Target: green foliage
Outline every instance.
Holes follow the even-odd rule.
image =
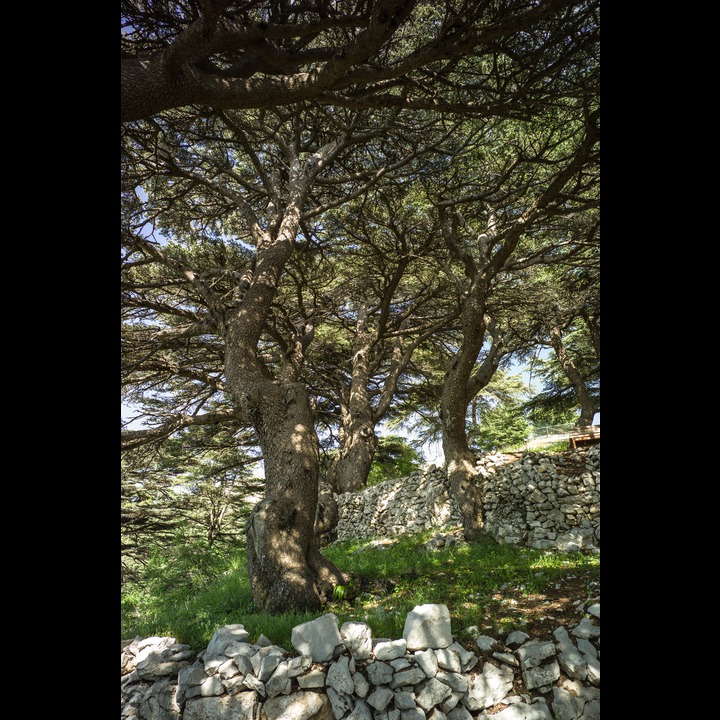
[[[513,402],[499,403],[483,412],[480,423],[469,428],[468,436],[472,445],[486,451],[498,449],[505,449],[522,445],[530,435],[530,425],[525,418],[520,404]]]
[[[528,420],[536,427],[553,426],[557,426],[571,424],[577,420],[578,414],[577,406],[567,407],[562,407],[555,405],[536,405],[528,408],[527,413]]]
[[[568,450],[569,440],[564,440],[555,442],[542,446],[542,453],[555,453],[564,452]]]
[[[368,477],[367,485],[371,486],[387,480],[405,477],[422,468],[424,464],[424,459],[421,453],[404,438],[398,435],[389,435],[379,438],[378,445]]]
[[[181,527],[172,546],[155,549],[146,567],[144,576],[150,593],[159,597],[163,596],[172,599],[179,599],[186,596],[188,592],[195,593],[201,590],[224,571],[226,567],[225,551],[216,546],[209,546],[207,540],[200,538],[188,539],[185,527]]]
[[[252,460],[237,433],[221,428],[194,427],[175,434],[158,449],[140,448],[123,455],[121,482],[121,529],[123,580],[142,583],[150,580],[147,573],[167,559],[171,562],[180,561],[180,567],[192,563],[191,558],[209,559],[212,553],[232,552],[234,548],[244,545],[244,526],[251,507],[246,497],[262,490],[262,482],[251,474]]]

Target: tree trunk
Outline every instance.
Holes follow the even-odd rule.
[[[502,355],[503,339],[489,316],[484,314],[482,323],[466,324],[463,342],[448,371],[443,388],[441,406],[443,446],[451,490],[459,506],[466,538],[472,539],[478,536],[483,528],[482,495],[479,485],[474,453],[469,449],[467,441],[467,410],[470,403],[484,387],[488,385],[497,369]],[[490,330],[493,339],[491,347],[479,368],[474,369],[475,361],[483,344],[486,327]],[[471,297],[468,301],[468,307],[474,307]]]
[[[482,498],[477,482],[477,474],[474,455],[467,445],[466,418],[468,403],[466,388],[473,364],[469,359],[477,356],[477,350],[474,356],[464,343],[453,360],[443,386],[441,404],[442,441],[451,493],[455,500],[462,518],[464,535],[469,540],[477,538],[483,529]]]
[[[588,329],[591,339],[598,361],[600,360],[600,315],[591,315],[585,312],[582,316]]]
[[[482,495],[477,483],[477,474],[474,455],[467,444],[467,410],[471,399],[472,373],[485,336],[486,317],[483,313],[486,290],[477,274],[463,308],[461,319],[463,331],[463,340],[449,367],[442,387],[441,406],[442,440],[450,488],[463,520],[463,529],[466,539],[471,540],[479,536],[483,528]]]
[[[366,487],[368,477],[377,447],[378,441],[374,430],[375,424],[371,419],[354,418],[351,427],[346,431],[345,438],[338,454],[334,459],[328,472],[328,479],[331,486],[338,493],[355,492]]]
[[[319,444],[307,391],[302,383],[294,382],[302,359],[289,352],[276,380],[256,354],[283,269],[291,254],[300,214],[299,209],[307,177],[299,165],[294,172],[295,201],[289,203],[276,238],[259,237],[255,272],[239,307],[226,316],[225,370],[227,386],[235,401],[249,419],[257,433],[264,460],[265,472],[265,497],[253,510],[246,529],[249,578],[256,606],[270,614],[294,610],[318,610],[328,598],[334,585],[345,582],[346,576],[320,553],[314,529],[319,493]]]
[[[315,521],[315,533],[319,547],[327,545],[336,538],[335,530],[339,521],[339,509],[331,488],[326,484],[321,484],[321,488],[319,493]]]
[[[370,357],[373,344],[378,337],[368,329],[368,308],[362,305],[358,310],[355,339],[353,347],[353,357],[351,383],[346,406],[343,411],[343,420],[340,437],[341,447],[329,470],[328,479],[335,492],[341,493],[357,491],[365,487],[378,442],[375,432],[376,420],[373,414],[368,386],[370,374]]]
[[[277,613],[289,610],[318,610],[329,598],[334,586],[344,581],[344,574],[320,555],[314,529],[318,497],[319,463],[318,441],[306,390],[300,383],[284,383],[268,380],[256,387],[248,402],[259,436],[265,462],[266,487],[264,499],[254,508],[247,527],[247,550],[250,581],[256,605],[266,612]]]
[[[452,256],[463,261],[466,277],[471,280],[469,291],[464,299],[461,314],[462,341],[450,364],[443,383],[440,406],[442,441],[450,488],[462,518],[464,536],[469,540],[476,539],[481,533],[484,522],[482,511],[482,496],[476,482],[477,474],[474,455],[467,444],[467,411],[472,396],[472,373],[484,340],[486,325],[485,309],[491,276],[486,243],[481,246],[480,256],[483,262],[483,269],[479,270],[473,258],[459,246],[457,235],[457,216],[448,223],[442,214],[443,220],[443,236]],[[494,233],[495,217],[491,216],[486,237]]]
[[[552,346],[560,363],[574,390],[580,409],[580,416],[576,425],[582,427],[591,425],[595,410],[595,405],[581,374],[580,374],[562,342],[562,333],[560,327],[553,327],[550,332],[550,337]]]

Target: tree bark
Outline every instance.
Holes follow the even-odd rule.
[[[370,417],[352,417],[350,425],[343,433],[344,437],[338,454],[334,457],[328,472],[328,481],[332,488],[338,493],[354,492],[363,489],[367,484],[367,480],[377,447],[378,442],[375,430],[375,423]]]
[[[550,340],[553,348],[560,363],[574,390],[581,412],[576,425],[582,427],[591,425],[595,410],[594,402],[581,375],[568,353],[562,341],[562,332],[560,328],[556,326],[550,329]]]
[[[318,499],[319,477],[319,445],[307,392],[303,384],[271,377],[255,357],[256,342],[253,331],[264,323],[264,315],[246,312],[245,306],[228,325],[225,362],[228,385],[235,400],[247,413],[257,433],[265,464],[265,497],[253,510],[246,530],[249,579],[257,608],[272,614],[292,610],[317,610],[326,602],[334,586],[346,580],[344,574],[320,554],[314,527]],[[249,291],[249,306],[262,307],[263,284],[257,279]]]
[[[368,386],[370,374],[370,355],[376,337],[368,328],[368,312],[366,306],[361,306],[358,312],[354,345],[350,389],[341,429],[341,447],[338,455],[334,458],[328,473],[329,484],[337,493],[354,492],[365,487],[378,442],[375,432],[376,420],[374,416]]]
[[[482,497],[477,484],[477,471],[475,465],[475,458],[467,443],[466,418],[469,401],[467,386],[475,361],[482,345],[483,331],[479,327],[477,332],[465,335],[461,346],[452,361],[442,387],[441,406],[442,441],[451,493],[456,502],[462,518],[464,535],[469,540],[477,538],[481,533],[484,521],[482,513]]]
[[[330,543],[336,537],[335,530],[339,521],[339,509],[332,490],[328,484],[322,485],[319,493],[315,521],[315,535],[319,546],[321,547]]]
[[[448,222],[443,213],[443,238],[452,255],[463,262],[465,275],[470,281],[470,286],[463,303],[461,315],[462,342],[451,362],[443,384],[441,399],[442,440],[450,488],[462,518],[464,535],[469,541],[481,535],[484,524],[482,494],[477,482],[478,473],[475,464],[475,458],[467,443],[467,410],[471,400],[481,387],[481,383],[488,384],[497,366],[499,344],[495,345],[482,369],[472,376],[491,320],[486,313],[487,301],[492,281],[510,256],[518,242],[521,230],[514,228],[492,256],[489,240],[496,237],[496,215],[490,208],[487,231],[480,239],[479,263],[459,244],[457,234],[457,217]]]
[[[474,457],[467,444],[466,423],[467,408],[472,396],[471,374],[481,348],[488,322],[485,312],[492,283],[511,257],[521,238],[556,200],[565,186],[588,161],[598,138],[597,113],[593,112],[586,119],[586,134],[567,165],[558,171],[538,196],[504,232],[499,231],[495,210],[488,206],[487,231],[478,237],[478,263],[460,241],[458,216],[448,217],[443,205],[439,206],[443,239],[453,258],[463,263],[465,276],[470,280],[470,287],[463,302],[461,318],[462,342],[450,365],[442,388],[441,413],[443,444],[450,486],[462,516],[465,535],[470,539],[480,534],[483,526],[481,493],[477,485]]]
[[[265,459],[266,484],[265,497],[253,510],[247,529],[248,570],[256,605],[267,612],[277,613],[289,610],[318,610],[329,598],[334,586],[343,582],[344,576],[335,566],[320,555],[314,529],[318,495],[319,463],[318,443],[307,393],[302,384],[268,380],[254,388],[254,394],[248,401]]]
[[[484,2],[474,10],[465,7],[449,16],[434,36],[421,43],[407,40],[406,51],[384,65],[380,63],[394,34],[403,38],[413,27],[412,13],[418,0],[379,0],[351,9],[346,15],[333,12],[329,17],[317,18],[315,8],[299,9],[296,18],[286,23],[271,10],[269,22],[251,23],[222,12],[229,3],[221,2],[203,3],[202,16],[188,26],[185,12],[169,18],[163,7],[163,21],[172,31],[162,50],[147,57],[142,38],[137,41],[142,56],[121,58],[121,121],[126,122],[148,117],[160,111],[195,104],[228,109],[280,107],[320,99],[338,106],[400,107],[411,102],[401,93],[388,93],[388,83],[408,85],[416,90],[410,106],[414,107],[487,116],[486,103],[475,107],[462,99],[453,102],[436,93],[419,93],[414,71],[442,63],[472,55],[483,57],[523,30],[528,30],[575,5],[569,0],[546,0],[529,8],[520,1],[499,10]],[[336,34],[350,27],[362,28],[354,37],[335,49]],[[213,60],[220,55],[231,56],[231,67],[215,67]],[[317,38],[315,48],[301,49],[313,37]],[[396,50],[401,52],[405,39]]]
[[[600,317],[599,313],[596,315],[592,315],[588,313],[581,313],[583,319],[588,329],[591,339],[598,361],[600,360]]]
[[[272,237],[259,231],[255,271],[239,307],[229,312],[226,318],[225,371],[228,388],[237,404],[250,419],[258,436],[265,467],[265,497],[253,510],[246,530],[249,578],[257,608],[273,614],[293,610],[318,610],[328,598],[333,586],[345,582],[347,576],[321,555],[314,530],[319,492],[319,444],[308,394],[303,384],[295,381],[302,359],[297,352],[288,352],[281,372],[276,378],[256,355],[283,269],[292,253],[300,216],[300,207],[312,174],[296,163],[289,201],[276,236]]]

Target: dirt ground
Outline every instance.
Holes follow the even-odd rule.
[[[536,640],[553,639],[553,632],[562,625],[570,632],[581,620],[587,607],[595,602],[599,602],[600,592],[600,581],[597,571],[585,570],[568,575],[549,585],[542,592],[525,594],[519,589],[508,588],[501,594],[493,595],[493,602],[498,615],[516,614],[527,619],[527,625],[522,629]]]

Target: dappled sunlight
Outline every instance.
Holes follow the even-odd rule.
[[[396,488],[388,492],[384,497],[382,501],[376,505],[372,517],[371,524],[375,522],[387,509],[395,504],[395,499],[398,493],[401,489],[401,485],[398,484]]]
[[[508,453],[494,452],[483,457],[483,463],[490,459],[494,467],[503,467],[507,465],[519,462],[522,456],[522,452],[512,452]]]
[[[307,435],[308,431],[307,426],[301,423],[295,423],[294,430],[291,436],[291,441],[296,452],[301,453],[306,442]]]
[[[597,589],[599,596],[599,555],[569,554],[537,550],[482,540],[429,551],[424,548],[424,543],[437,529],[414,536],[406,536],[381,545],[377,539],[341,544],[329,548],[334,560],[354,576],[359,588],[352,600],[331,607],[341,619],[363,618],[372,627],[374,623],[404,622],[406,614],[417,605],[442,601],[450,610],[453,630],[461,631],[474,624],[486,634],[500,633],[516,629],[531,630],[547,635],[560,625],[576,625],[580,618],[576,607]],[[393,583],[386,592],[379,589],[365,591],[373,580],[379,586],[380,580]]]
[[[477,473],[476,467],[474,461],[472,462],[463,457],[459,458],[452,458],[448,463],[448,474],[451,475],[457,472],[462,472],[471,475],[473,475]]]
[[[600,555],[568,554],[501,545],[482,540],[433,551],[424,550],[423,545],[438,529],[413,536],[391,539],[372,539],[339,543],[324,549],[323,554],[351,575],[345,596],[327,604],[323,612],[334,612],[340,623],[351,620],[367,622],[376,637],[401,637],[406,616],[417,605],[442,602],[449,607],[453,632],[462,644],[472,648],[472,638],[464,633],[466,627],[477,626],[482,634],[493,635],[520,629],[540,638],[550,638],[557,627],[564,625],[569,631],[578,624],[582,616],[577,607],[600,593]],[[185,632],[199,648],[206,644],[213,630],[242,617],[242,622],[255,638],[261,633],[288,647],[291,627],[316,617],[317,613],[270,615],[255,609],[247,575],[235,573],[222,575],[217,583],[178,603],[169,603],[166,597],[156,597],[152,606],[139,605],[137,622],[172,636]],[[295,587],[302,587],[305,580],[302,564],[280,541],[278,550],[289,569],[283,579]],[[228,560],[228,566],[236,570],[245,566],[244,552]]]
[[[280,582],[284,584],[286,583],[292,586],[303,585],[307,583],[307,577],[305,573],[301,572],[301,568],[298,566],[292,568],[285,566],[283,569]]]

